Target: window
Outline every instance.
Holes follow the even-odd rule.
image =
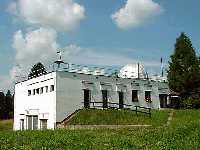
[[[44,88],[42,86],[40,89],[40,94],[43,94]]]
[[[20,130],[24,130],[24,119],[20,119]]]
[[[138,102],[138,90],[132,90],[132,102]]]
[[[48,92],[48,86],[45,86],[46,92],[47,94]]]
[[[28,96],[31,96],[31,90],[28,90]]]
[[[151,91],[145,91],[145,98],[146,102],[151,102]]]
[[[39,88],[37,88],[36,91],[37,94],[39,94]]]
[[[47,129],[47,119],[40,119],[40,129]]]
[[[50,88],[50,92],[54,91],[54,85],[51,85]]]
[[[106,90],[102,90],[102,94],[103,104],[103,108],[107,108],[108,106],[108,91]]]
[[[27,116],[27,129],[31,130],[38,129],[38,116],[34,115],[34,116],[29,115],[31,116]]]
[[[33,95],[35,95],[36,90],[34,88],[33,91]]]

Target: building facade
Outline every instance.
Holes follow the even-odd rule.
[[[116,76],[95,75],[93,74],[72,72],[66,71],[55,71],[42,76],[18,83],[15,86],[14,113],[14,130],[39,129],[55,129],[58,123],[62,122],[64,119],[77,110],[83,108],[93,108],[93,107],[102,109],[113,108],[120,108],[118,109],[127,108],[134,109],[134,106],[150,107],[154,109],[158,109],[162,108],[167,107],[168,103],[168,99],[167,98],[169,91],[167,82],[163,81],[159,81],[141,78],[124,78]]]

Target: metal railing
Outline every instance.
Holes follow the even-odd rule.
[[[151,119],[151,108],[147,107],[139,106],[135,106],[127,104],[122,104],[110,102],[107,102],[106,106],[105,107],[103,102],[90,102],[88,103],[89,105],[88,109],[89,108],[99,108],[108,109],[106,108],[118,109],[129,108],[134,107],[136,108],[131,110],[136,112],[136,114],[137,116],[139,112],[140,113],[147,114]],[[83,101],[82,103],[84,103]]]

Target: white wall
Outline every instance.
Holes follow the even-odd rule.
[[[55,73],[50,73],[46,75],[29,80],[19,83],[15,85],[15,89],[14,108],[14,130],[19,130],[20,128],[20,118],[24,118],[25,127],[26,129],[26,117],[19,114],[23,114],[27,115],[27,110],[29,111],[29,115],[38,115],[39,119],[43,117],[48,118],[47,124],[47,128],[52,130],[55,126],[56,120],[56,73],[54,72]],[[48,86],[48,92],[47,94],[44,87],[44,92],[43,94],[39,94],[33,95],[33,89],[41,88],[46,86]],[[50,93],[50,85],[54,85],[54,91]],[[28,90],[31,90],[31,96],[28,96]],[[38,128],[40,125],[40,123],[38,119]]]

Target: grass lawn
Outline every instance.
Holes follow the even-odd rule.
[[[138,113],[138,117],[136,114],[136,112],[129,110],[116,110],[110,109],[106,110],[90,109],[82,109],[84,110],[81,110],[66,124],[71,125],[147,125],[160,126],[166,123],[168,116],[169,111],[165,110],[166,111],[159,111],[153,110],[152,112],[152,116],[150,119],[149,116],[146,114]]]
[[[53,131],[49,130],[43,131],[25,131],[21,132],[5,131],[0,131],[0,149],[52,149],[56,150],[73,149],[78,149],[76,150],[85,149],[93,149],[97,150],[104,149],[153,149],[175,149],[196,150],[200,149],[200,110],[175,110],[174,116],[170,125],[171,126],[154,126],[146,128],[119,129],[108,129],[86,130],[57,130]],[[158,114],[164,111],[156,111],[152,113]],[[149,117],[142,116],[143,120]],[[163,124],[158,122],[159,125]],[[144,122],[145,124],[148,122]]]
[[[0,120],[0,132],[3,131],[10,131],[14,128],[12,126],[13,124],[13,120]]]

